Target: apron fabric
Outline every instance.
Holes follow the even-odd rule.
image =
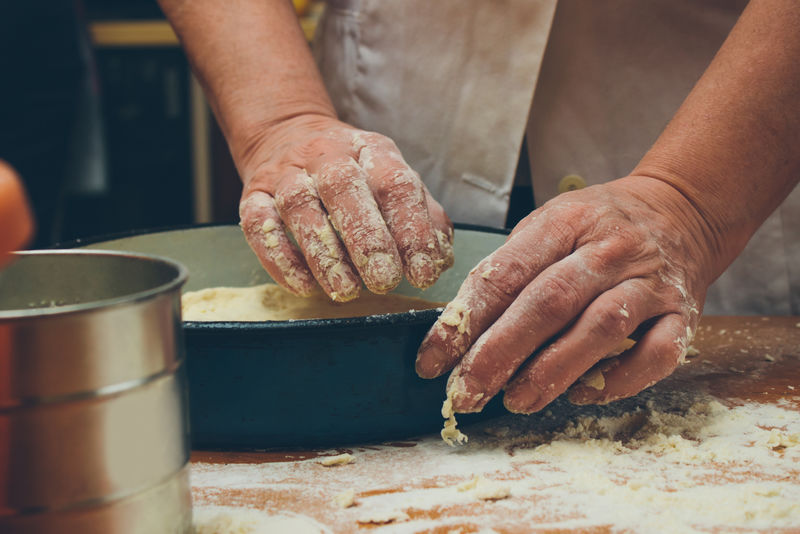
[[[530,107],[555,7],[555,0],[451,1],[401,0],[338,0],[329,2],[315,39],[315,56],[340,119],[353,125],[386,134],[394,140],[409,163],[421,176],[434,197],[438,199],[452,219],[502,228]]]
[[[475,0],[331,0],[315,39],[315,57],[340,118],[358,127],[380,132],[394,139],[406,158],[454,221],[503,227],[523,137],[527,139],[531,179],[537,207],[574,184],[594,185],[627,175],[653,143],[714,56],[747,2],[728,0],[609,0],[602,2],[570,0],[510,0],[490,2]],[[800,314],[800,187],[796,189],[752,238],[744,252],[708,291],[705,314]]]

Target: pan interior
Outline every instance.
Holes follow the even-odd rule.
[[[183,291],[192,291],[212,287],[248,287],[272,281],[248,246],[239,227],[235,225],[220,225],[157,232],[93,243],[81,248],[138,252],[162,256],[173,259],[188,267],[190,275]],[[405,281],[396,288],[395,293],[436,301],[448,301],[453,298],[470,269],[504,242],[506,235],[495,231],[466,228],[456,226],[454,245],[456,262],[452,268],[444,272],[437,283],[425,290],[416,289]]]

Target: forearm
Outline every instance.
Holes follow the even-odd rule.
[[[335,117],[335,112],[326,92],[291,4],[288,0],[240,0],[225,2],[214,0],[159,0],[162,9],[177,33],[195,72],[202,85],[239,166],[248,166],[249,150],[263,141],[263,136],[269,135],[275,125],[299,115],[320,115]]]
[[[683,193],[696,207],[707,224],[710,242],[717,260],[709,276],[715,277],[735,258],[755,231],[800,180],[800,30],[800,8],[794,0],[753,0],[746,10],[711,64],[667,128],[633,173],[655,177],[671,184]]]

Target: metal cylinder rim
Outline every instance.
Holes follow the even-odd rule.
[[[188,278],[188,269],[182,264],[174,260],[161,256],[149,254],[108,250],[54,249],[56,250],[37,250],[13,252],[11,256],[22,257],[47,256],[88,256],[103,257],[114,256],[140,260],[167,265],[175,269],[176,273],[174,277],[166,283],[144,290],[121,296],[81,303],[61,306],[22,308],[13,310],[0,310],[0,322],[23,320],[44,317],[54,317],[94,311],[138,303],[170,292],[181,287]]]

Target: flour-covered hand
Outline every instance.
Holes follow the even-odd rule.
[[[630,177],[559,196],[525,218],[514,230],[504,245],[479,263],[472,271],[421,344],[416,365],[419,374],[430,379],[452,369],[447,388],[456,412],[478,412],[500,389],[505,389],[504,404],[511,412],[537,412],[573,385],[569,398],[575,403],[603,403],[635,394],[671,373],[684,357],[695,330],[707,288],[712,278],[709,231],[701,216],[679,191],[660,180],[644,177]],[[604,358],[629,336],[638,336],[636,345],[614,358]],[[592,369],[593,380],[577,381]]]
[[[348,301],[358,296],[361,282],[372,292],[385,293],[396,287],[404,275],[415,287],[428,288],[453,261],[453,226],[441,206],[430,196],[417,173],[407,165],[393,141],[380,134],[359,130],[327,116],[301,116],[289,120],[250,151],[242,173],[245,186],[240,205],[241,224],[248,242],[269,274],[280,284],[298,295],[309,295],[318,284],[335,301]]]

